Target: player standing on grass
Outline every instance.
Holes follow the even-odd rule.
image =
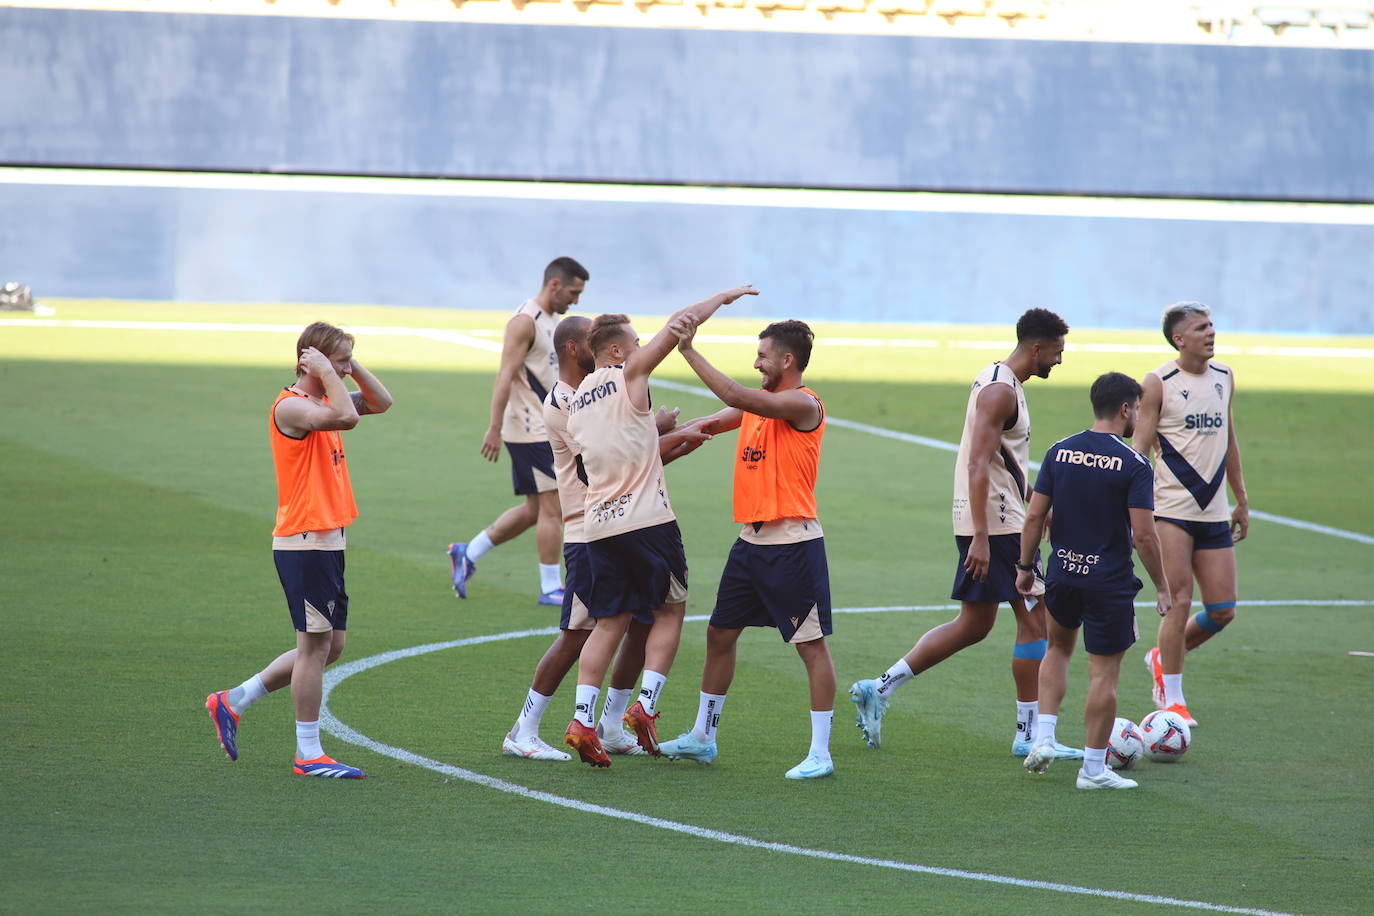
[[[596,369],[584,379],[571,403],[567,430],[579,445],[588,487],[584,528],[592,577],[590,614],[597,622],[580,655],[575,714],[564,739],[591,766],[610,765],[594,729],[593,714],[606,671],[635,611],[654,610],[654,623],[646,642],[644,670],[639,698],[626,714],[625,723],[635,729],[640,746],[653,755],[659,754],[655,723],[657,701],[678,649],[687,595],[687,566],[679,529],[668,496],[649,395],[649,375],[677,345],[677,338],[667,325],[644,347],[625,314],[598,315],[588,335]],[[672,315],[697,324],[708,319],[718,308],[757,291],[745,285],[713,296]]]
[[[1039,707],[1033,745],[1023,764],[1028,771],[1042,774],[1057,756],[1055,731],[1067,684],[1069,664],[1081,626],[1089,659],[1089,687],[1085,702],[1085,758],[1076,780],[1078,789],[1128,789],[1139,784],[1117,774],[1104,763],[1117,708],[1117,688],[1121,658],[1138,637],[1134,600],[1142,585],[1133,573],[1132,542],[1155,586],[1159,614],[1166,615],[1170,599],[1154,523],[1153,473],[1148,462],[1121,439],[1134,434],[1142,388],[1134,379],[1116,371],[1099,376],[1089,391],[1095,419],[1091,429],[1055,443],[1044,456],[1022,533],[1016,587],[1029,599],[1035,586],[1034,568],[1047,517],[1053,508],[1050,536],[1051,554],[1045,578],[1044,602],[1048,610],[1048,648],[1039,670]]]
[[[816,392],[804,386],[803,373],[808,364],[815,335],[804,322],[792,320],[770,324],[760,334],[754,368],[762,374],[762,389],[747,389],[711,365],[692,345],[696,328],[687,321],[672,324],[682,355],[708,388],[728,406],[706,420],[712,433],[740,428],[739,447],[734,468],[734,520],[744,526],[729,553],[707,632],[707,647],[697,719],[692,730],[660,745],[663,755],[710,764],[717,757],[716,734],[727,692],[734,676],[737,643],[746,626],[775,627],[786,642],[794,645],[806,668],[810,687],[811,743],[807,756],[784,774],[790,779],[815,779],[834,774],[829,746],[837,678],[826,640],[832,631],[828,565],[814,495],[825,422],[824,408]]]
[[[1184,655],[1222,631],[1235,617],[1238,592],[1234,544],[1248,535],[1249,511],[1232,411],[1235,379],[1231,369],[1214,361],[1215,331],[1208,307],[1196,302],[1179,302],[1164,311],[1163,334],[1179,356],[1145,376],[1136,447],[1147,456],[1157,447],[1160,455],[1155,467],[1155,506],[1166,573],[1173,589],[1170,608],[1159,628],[1157,647],[1149,650],[1145,659],[1154,680],[1153,695],[1156,706],[1179,714],[1191,727],[1197,724],[1187,707],[1182,686]],[[1189,619],[1195,577],[1201,592],[1203,609]],[[1234,509],[1228,506],[1224,488],[1228,481],[1236,502]]]
[[[355,427],[361,416],[386,412],[394,402],[385,387],[353,357],[354,337],[331,325],[319,321],[307,327],[297,341],[296,383],[280,392],[269,414],[269,434],[279,496],[273,538],[273,556],[297,635],[296,646],[236,688],[211,694],[205,702],[222,746],[232,761],[237,759],[237,728],[241,714],[268,693],[290,684],[296,712],[297,748],[293,772],[301,775],[354,779],[364,777],[363,771],[340,763],[325,755],[318,736],[324,668],[344,652],[349,599],[344,586],[345,531],[357,514],[340,431]],[[359,390],[350,395],[342,379],[351,376]]]
[[[538,604],[561,606],[564,592],[560,581],[561,515],[550,447],[544,425],[542,406],[557,375],[557,359],[553,346],[553,333],[559,317],[578,301],[590,274],[573,258],[560,257],[547,264],[540,293],[519,306],[505,328],[501,360],[492,395],[490,421],[481,446],[482,456],[497,462],[503,442],[510,455],[515,495],[524,497],[524,503],[508,510],[469,541],[449,544],[452,586],[458,598],[467,598],[467,586],[481,557],[492,548],[514,538],[532,526],[536,527],[540,588]]]
[[[1028,488],[1030,417],[1022,384],[1033,375],[1044,379],[1061,362],[1068,325],[1054,312],[1037,308],[1026,311],[1016,324],[1017,346],[1005,360],[988,365],[973,381],[955,466],[953,524],[959,559],[951,597],[962,603],[958,617],[925,633],[911,650],[877,680],[859,680],[849,690],[858,712],[858,723],[870,748],[880,746],[881,719],[898,687],[957,652],[981,641],[993,628],[999,603],[1008,602],[1017,621],[1012,666],[1017,695],[1017,725],[1011,753],[1024,757],[1030,750],[1037,705],[1039,667],[1046,648],[1044,607],[1029,607],[1016,590],[1015,573]],[[1080,750],[1059,746],[1059,757],[1075,759],[1082,755]]]
[[[528,759],[566,761],[571,756],[545,743],[538,735],[543,714],[556,689],[576,661],[595,621],[588,614],[591,581],[583,526],[584,508],[587,488],[580,471],[578,444],[567,435],[568,407],[582,380],[595,368],[587,341],[590,320],[579,315],[563,319],[555,330],[553,341],[560,371],[543,409],[563,514],[563,543],[567,577],[558,636],[539,662],[524,705],[514,727],[502,740],[503,753]],[[636,737],[624,731],[622,723],[637,678],[643,666],[645,641],[653,616],[648,610],[637,613],[618,656],[596,733],[608,754],[644,755]],[[660,454],[665,465],[711,438],[698,427],[671,428],[677,413],[660,409],[656,416]]]

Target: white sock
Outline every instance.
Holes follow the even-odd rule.
[[[650,716],[654,715],[656,708],[656,703],[666,681],[666,675],[645,668],[641,678],[641,687],[638,697],[639,701]]]
[[[562,587],[561,574],[561,568],[558,563],[550,564],[539,563],[539,572],[541,593],[547,594]]]
[[[469,542],[465,552],[468,559],[474,563],[482,556],[496,546],[491,540],[485,528]]]
[[[576,688],[575,713],[574,718],[590,728],[595,725],[594,712],[600,691],[597,686],[579,684]]]
[[[616,734],[623,731],[623,718],[631,698],[634,692],[633,688],[620,689],[610,688],[607,692],[605,704],[600,720],[600,728],[603,736]]]
[[[715,741],[721,712],[727,695],[717,695],[701,692],[697,717],[692,733],[703,740],[709,742]]]
[[[833,710],[818,711],[813,709],[810,714],[812,735],[809,753],[824,759],[830,759],[829,745],[833,719]]]
[[[526,700],[513,731],[516,738],[536,737],[538,734],[543,715],[552,697],[541,695],[532,688],[528,692]]]
[[[1018,700],[1016,704],[1017,710],[1016,740],[1039,740],[1035,725],[1038,714],[1038,701],[1023,702]]]
[[[901,658],[884,673],[879,680],[877,691],[878,695],[886,699],[890,697],[895,691],[899,687],[914,676],[905,659]]]
[[[1090,777],[1100,775],[1105,768],[1106,749],[1085,747],[1083,769],[1086,775]]]
[[[297,751],[297,758],[303,761],[310,760],[324,756],[319,737],[319,720],[311,722],[296,721]]]
[[[237,687],[230,690],[227,699],[228,705],[236,714],[241,715],[252,705],[266,696],[268,692],[263,683],[260,674],[256,674]]]
[[[1171,706],[1177,704],[1186,705],[1182,687],[1183,673],[1177,674],[1164,674],[1163,678],[1165,694],[1165,706]]]
[[[1041,714],[1035,718],[1033,744],[1037,745],[1045,741],[1056,742],[1057,715]]]

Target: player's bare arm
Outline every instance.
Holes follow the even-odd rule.
[[[1148,373],[1142,381],[1143,394],[1140,400],[1136,424],[1131,444],[1137,452],[1149,458],[1157,445],[1157,430],[1162,407],[1163,385],[1159,377],[1153,373]]]
[[[350,374],[359,390],[352,393],[351,396],[355,409],[360,416],[385,413],[394,402],[389,392],[374,375],[355,359],[351,363]]]
[[[277,426],[285,434],[299,438],[312,431],[352,429],[357,424],[359,415],[340,376],[328,357],[313,347],[307,347],[301,354],[298,365],[306,375],[318,380],[324,392],[324,399],[308,398],[287,398],[278,403],[274,415]]]
[[[660,407],[655,414],[655,421],[657,430],[660,436],[673,430],[677,424],[677,419],[680,414],[680,408],[672,408],[671,410],[665,407]]]
[[[1015,394],[1009,385],[996,384],[986,386],[977,397],[968,461],[969,508],[973,523],[974,533],[965,559],[965,570],[977,581],[986,581],[990,559],[987,511],[986,512],[991,464],[1007,422],[1015,416],[1017,405]]]
[[[1162,617],[1166,615],[1171,605],[1170,589],[1164,569],[1161,549],[1154,521],[1153,510],[1141,508],[1129,508],[1132,538],[1137,554],[1151,579],[1157,594],[1157,612]]]
[[[715,367],[695,348],[693,344],[697,326],[685,317],[669,322],[669,328],[678,339],[678,349],[696,374],[719,399],[728,406],[760,416],[786,420],[795,428],[807,430],[816,428],[822,420],[821,407],[815,398],[797,389],[777,391],[746,387]]]
[[[1016,578],[1016,590],[1025,597],[1032,597],[1034,585],[1033,565],[1038,546],[1045,531],[1052,505],[1052,498],[1045,494],[1037,491],[1032,494],[1021,536],[1021,553],[1018,559]]]
[[[533,343],[536,330],[533,319],[527,315],[517,314],[509,320],[504,333],[502,354],[497,377],[494,384],[491,405],[490,424],[484,435],[480,450],[482,455],[490,461],[497,461],[501,451],[500,433],[504,415],[510,396],[511,386]]]
[[[1240,450],[1235,428],[1233,407],[1228,403],[1227,427],[1229,436],[1226,458],[1226,468],[1227,480],[1233,495],[1235,503],[1231,515],[1231,525],[1233,540],[1239,542],[1248,535],[1249,518],[1248,495],[1244,482]],[[1232,382],[1234,398],[1235,379],[1233,370]]]
[[[696,325],[703,323],[721,307],[730,304],[745,295],[757,295],[758,291],[749,284],[718,293],[674,313],[662,329],[647,343],[632,353],[626,361],[624,371],[627,384],[631,385],[632,398],[636,388],[636,383],[642,381],[647,395],[647,377],[677,345],[678,339],[669,326],[673,320],[686,316]]]
[[[713,437],[699,425],[686,424],[661,435],[659,441],[661,462],[665,465],[695,450]]]
[[[684,426],[698,425],[705,431],[715,435],[737,429],[741,425],[743,412],[736,408],[726,407],[713,414],[688,421]]]

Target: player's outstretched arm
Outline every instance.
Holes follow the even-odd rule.
[[[700,424],[685,424],[661,435],[659,440],[661,461],[665,465],[693,451],[712,438],[711,434],[705,431]]]
[[[822,410],[818,401],[810,395],[796,389],[775,392],[759,388],[748,388],[715,367],[693,346],[697,326],[686,315],[669,322],[668,327],[678,339],[678,349],[696,374],[721,401],[730,407],[764,417],[783,419],[798,429],[813,431],[822,421]]]
[[[1250,512],[1248,505],[1248,494],[1244,483],[1240,451],[1235,429],[1233,407],[1228,403],[1228,416],[1227,420],[1228,442],[1226,458],[1226,474],[1235,502],[1231,515],[1232,536],[1235,541],[1242,541],[1248,534],[1248,529]],[[1235,377],[1233,373],[1232,380],[1234,398]]]
[[[480,449],[481,454],[490,461],[497,462],[501,449],[500,432],[512,385],[519,370],[534,341],[535,329],[534,320],[527,315],[517,314],[509,320],[504,333],[503,346],[499,370],[493,388],[489,426],[485,433]]]
[[[1143,393],[1141,399],[1132,444],[1136,451],[1148,458],[1156,448],[1158,423],[1162,406],[1162,382],[1157,374],[1151,372],[1146,375],[1142,382]]]
[[[737,429],[741,425],[743,412],[736,408],[726,407],[713,414],[688,421],[684,426],[700,425],[705,431],[715,435]]]
[[[385,413],[395,402],[389,392],[376,377],[354,358],[349,374],[360,389],[351,395],[356,411],[360,416]]]
[[[1157,592],[1157,611],[1162,618],[1167,612],[1171,604],[1170,591],[1162,560],[1162,555],[1153,515],[1153,509],[1133,507],[1129,510],[1133,541],[1137,552]]]
[[[347,389],[328,358],[314,347],[308,347],[301,353],[298,364],[305,374],[316,378],[322,386],[326,400],[318,401],[308,398],[287,398],[277,403],[274,416],[277,427],[288,436],[300,438],[312,431],[352,429],[358,423],[359,415]]]
[[[748,284],[718,293],[674,313],[662,329],[647,343],[630,355],[625,364],[624,373],[627,383],[646,378],[677,345],[677,338],[669,327],[673,320],[687,316],[696,326],[705,321],[722,306],[733,302],[745,295],[757,295],[758,291]]]

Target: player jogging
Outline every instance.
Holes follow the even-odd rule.
[[[502,739],[503,754],[537,760],[568,761],[571,756],[545,743],[538,735],[542,716],[558,686],[575,663],[594,623],[586,608],[590,597],[590,579],[583,526],[586,486],[579,471],[577,443],[566,432],[568,408],[579,384],[594,367],[587,339],[590,320],[581,316],[564,317],[555,330],[553,341],[560,372],[542,409],[551,447],[564,523],[563,547],[567,576],[558,635],[538,664],[523,707],[512,730]],[[622,721],[644,660],[644,645],[653,616],[647,610],[635,616],[615,664],[597,733],[604,749],[610,754],[645,755],[635,736],[624,731]],[[660,410],[655,416],[660,434],[660,454],[665,464],[690,451],[711,437],[698,427],[670,429],[677,413]]]
[[[331,325],[319,321],[305,328],[297,342],[297,382],[279,393],[270,411],[268,429],[278,489],[278,505],[273,533],[273,556],[295,629],[296,645],[236,688],[208,695],[206,705],[222,746],[232,761],[237,759],[237,729],[241,714],[268,693],[290,684],[295,710],[297,743],[294,774],[355,780],[364,776],[363,770],[337,762],[323,753],[318,733],[324,667],[338,659],[345,648],[349,600],[344,585],[345,531],[357,514],[340,432],[357,425],[360,416],[383,413],[392,405],[391,395],[375,377],[352,357],[354,337]],[[351,376],[359,389],[350,395],[342,378]]]
[[[1009,603],[1017,624],[1012,666],[1017,695],[1017,721],[1012,753],[1023,758],[1030,750],[1037,705],[1039,665],[1046,648],[1044,608],[1027,604],[1016,590],[1015,573],[1028,488],[1030,417],[1022,384],[1032,376],[1047,378],[1054,366],[1061,363],[1068,326],[1056,313],[1038,308],[1025,311],[1016,324],[1017,346],[1007,358],[984,368],[974,380],[967,404],[954,477],[953,524],[959,558],[951,597],[961,602],[958,617],[925,633],[911,650],[878,679],[857,681],[849,690],[858,712],[858,724],[869,747],[880,746],[882,717],[895,691],[904,683],[957,652],[983,640],[993,627],[1000,602]],[[1082,751],[1060,746],[1059,756],[1077,759]]]
[[[1034,567],[1047,517],[1053,508],[1043,602],[1047,607],[1048,648],[1039,670],[1039,705],[1033,745],[1023,764],[1028,771],[1043,774],[1057,756],[1055,734],[1060,707],[1067,688],[1068,669],[1080,626],[1089,660],[1089,686],[1084,706],[1085,730],[1084,761],[1076,779],[1078,789],[1128,789],[1139,785],[1107,768],[1105,758],[1117,707],[1117,686],[1122,656],[1138,637],[1134,600],[1142,585],[1135,576],[1131,556],[1132,542],[1156,588],[1157,608],[1162,617],[1168,610],[1170,599],[1153,518],[1153,474],[1149,462],[1122,440],[1134,434],[1142,386],[1119,371],[1100,375],[1089,391],[1095,419],[1091,429],[1057,442],[1046,452],[1027,512],[1017,564],[1017,588],[1029,599],[1035,587]]]
[[[826,417],[818,394],[803,385],[815,335],[805,323],[793,320],[770,324],[760,334],[754,368],[762,374],[762,389],[747,389],[714,367],[692,345],[695,328],[687,322],[673,324],[683,356],[709,389],[728,406],[708,419],[710,431],[741,430],[734,467],[734,520],[744,525],[727,558],[707,632],[707,646],[697,718],[692,730],[660,745],[663,755],[709,764],[717,758],[716,732],[735,669],[736,646],[745,626],[775,627],[785,642],[794,645],[806,668],[810,687],[811,743],[805,759],[784,774],[790,779],[813,779],[833,775],[834,767],[829,747],[836,686],[835,670],[826,639],[832,632],[829,580],[823,535],[817,516],[815,487]]]
[[[1215,330],[1208,307],[1198,302],[1180,302],[1169,307],[1163,315],[1163,334],[1179,356],[1145,376],[1136,447],[1147,456],[1157,448],[1160,456],[1155,464],[1155,509],[1166,572],[1173,591],[1169,612],[1160,623],[1157,644],[1144,657],[1152,675],[1154,704],[1180,715],[1191,727],[1197,724],[1188,709],[1182,686],[1184,656],[1223,630],[1235,617],[1238,595],[1234,543],[1247,537],[1249,511],[1232,411],[1235,378],[1231,368],[1213,361]],[[1203,609],[1189,618],[1195,578],[1200,589]],[[1225,485],[1229,482],[1236,504],[1233,509],[1226,504]]]
[[[677,344],[677,338],[667,325],[642,348],[627,315],[599,315],[590,328],[589,341],[596,367],[583,381],[569,407],[568,431],[579,446],[588,488],[584,529],[592,581],[589,613],[597,621],[580,654],[575,713],[564,739],[591,766],[610,765],[593,728],[593,711],[609,664],[627,629],[633,613],[652,609],[655,621],[647,639],[640,695],[625,717],[646,752],[659,755],[655,723],[657,701],[678,649],[687,595],[687,566],[680,533],[668,496],[649,396],[648,376]],[[755,291],[748,285],[719,293],[674,314],[700,324],[719,308]]]
[[[558,373],[552,336],[559,317],[578,301],[590,274],[573,258],[559,257],[547,264],[539,293],[519,306],[505,328],[500,366],[493,388],[489,426],[481,443],[481,454],[490,461],[497,462],[503,442],[510,456],[515,495],[524,497],[524,502],[509,509],[469,541],[449,544],[452,586],[458,598],[467,598],[467,586],[481,557],[494,547],[518,536],[532,526],[536,528],[540,584],[539,605],[561,606],[563,597],[558,556],[561,545],[561,515],[551,453],[544,424],[542,405]]]

